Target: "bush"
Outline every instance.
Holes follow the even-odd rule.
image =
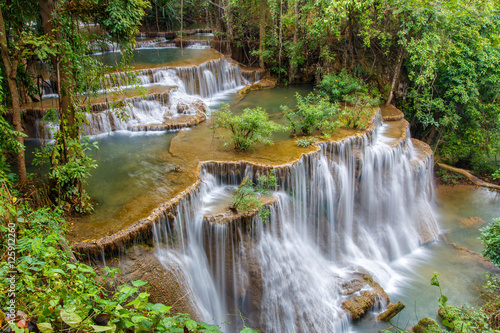
[[[379,92],[377,88],[371,87],[359,78],[348,74],[344,69],[338,74],[332,73],[324,75],[318,87],[320,91],[328,96],[331,102],[343,102],[352,103],[352,98],[358,96],[366,100],[368,105],[375,106],[380,104]]]
[[[338,74],[333,73],[324,75],[318,87],[322,91],[326,93],[331,101],[345,101],[345,97],[352,93],[357,92],[363,91],[365,87],[364,82],[360,79],[356,77],[351,76],[344,70],[343,70]]]
[[[318,87],[321,93],[325,94],[329,98],[331,102],[344,102],[352,106],[344,110],[344,125],[349,128],[356,128],[365,129],[370,122],[370,117],[373,112],[371,108],[380,104],[379,93],[376,88],[371,88],[359,78],[349,75],[345,70],[338,74],[330,74],[324,75],[322,80]]]
[[[304,148],[309,146],[313,143],[317,141],[319,139],[312,137],[305,137],[303,138],[299,138],[295,141],[298,147],[300,147]]]
[[[257,178],[257,184],[255,184],[247,177],[245,177],[233,196],[233,203],[230,209],[240,212],[248,212],[254,210],[258,210],[259,214],[262,219],[267,219],[270,210],[265,209],[260,197],[270,194],[270,190],[276,188],[277,179],[273,170],[269,173]]]
[[[297,108],[291,109],[285,106],[281,106],[285,118],[290,123],[289,127],[294,134],[309,134],[318,129],[324,132],[331,132],[339,128],[341,124],[338,120],[340,109],[337,103],[332,103],[325,97],[312,93],[304,97],[297,93],[296,92]]]
[[[368,97],[360,95],[356,95],[345,99],[349,100],[351,107],[344,109],[344,116],[345,126],[348,128],[353,128],[366,129],[370,123],[371,117],[373,114],[372,103],[372,99]]]
[[[484,244],[483,256],[491,260],[495,265],[500,266],[500,218],[496,218],[498,219],[493,219],[493,223],[479,230],[481,233],[480,238]]]
[[[233,144],[235,149],[242,151],[247,149],[254,144],[261,143],[272,145],[274,143],[271,139],[272,134],[285,129],[280,125],[268,120],[268,115],[263,109],[259,107],[252,109],[245,109],[242,115],[238,116],[233,115],[228,105],[222,105],[221,109],[214,113],[214,120],[212,129],[217,129],[221,128],[231,131],[230,139],[224,142],[225,146]]]
[[[139,280],[132,282],[132,286],[126,285],[113,286],[113,280],[106,281],[113,290],[106,290],[103,286],[106,278],[111,279],[118,269],[111,270],[106,267],[104,274],[97,274],[92,267],[75,260],[70,251],[64,236],[66,231],[61,209],[42,208],[34,211],[11,194],[3,185],[0,189],[0,231],[2,238],[7,240],[7,234],[17,233],[17,245],[12,245],[6,241],[0,244],[1,253],[7,257],[15,253],[15,261],[7,260],[0,261],[0,301],[4,306],[0,313],[0,331],[27,332],[28,325],[36,325],[41,333],[58,332],[182,332],[190,331],[203,332],[219,332],[221,327],[191,320],[187,314],[169,314],[170,307],[159,303],[155,304],[148,302],[149,293],[145,290],[147,283]],[[14,319],[14,315],[7,306],[12,300],[15,304],[15,310],[22,310],[28,317]],[[241,332],[256,332],[245,327]],[[11,286],[16,285],[13,292]]]

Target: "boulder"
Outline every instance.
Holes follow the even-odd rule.
[[[411,329],[413,333],[441,333],[442,331],[436,321],[430,318],[426,317],[420,320],[417,325],[413,326],[412,329]]]
[[[388,302],[390,301],[389,297],[380,285],[369,275],[365,273],[362,277],[353,279],[347,282],[342,285],[343,293],[350,296],[342,303],[342,308],[350,315],[353,320],[357,320],[366,314],[368,310],[374,306],[377,302],[382,301]],[[367,287],[371,289],[361,291],[362,289]]]

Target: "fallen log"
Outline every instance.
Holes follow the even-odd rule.
[[[497,190],[500,190],[500,186],[498,185],[489,183],[482,180],[472,174],[467,170],[450,166],[442,163],[437,163],[438,166],[443,169],[449,171],[457,173],[462,175],[469,179],[474,185],[490,188]]]
[[[384,322],[386,322],[390,320],[391,319],[405,308],[405,304],[400,301],[388,307],[387,310],[377,316],[377,320]]]

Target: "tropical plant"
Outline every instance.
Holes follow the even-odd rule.
[[[212,129],[224,129],[229,131],[229,138],[224,141],[224,146],[233,144],[235,149],[243,151],[258,143],[262,143],[272,145],[273,143],[271,137],[273,133],[283,130],[282,126],[270,121],[267,113],[263,109],[259,107],[252,109],[245,109],[242,115],[233,115],[228,105],[222,105],[220,110],[215,111]],[[226,135],[221,136],[225,139]]]
[[[493,222],[480,230],[481,233],[480,238],[482,241],[484,246],[483,255],[485,257],[492,261],[496,266],[500,265],[500,218],[495,218],[497,219],[493,219]]]
[[[341,123],[339,119],[340,113],[340,109],[337,103],[331,103],[327,98],[314,93],[311,93],[304,97],[296,92],[297,108],[291,109],[286,106],[281,106],[285,119],[290,123],[289,127],[294,134],[309,134],[316,130],[320,130],[325,133],[332,132],[340,127]]]
[[[270,212],[268,209],[264,208],[264,205],[261,200],[261,196],[266,196],[270,194],[270,190],[275,188],[277,184],[277,179],[274,170],[257,178],[257,184],[255,184],[247,177],[245,177],[233,196],[233,203],[231,209],[238,212],[247,212],[255,210],[258,210],[260,217],[264,220],[266,220]]]
[[[114,285],[114,274],[119,270],[106,268],[99,275],[94,268],[76,260],[71,251],[64,236],[67,230],[62,211],[56,207],[53,211],[47,207],[34,210],[30,207],[28,201],[19,200],[4,183],[0,185],[0,233],[5,240],[11,239],[9,235],[17,238],[17,242],[4,241],[0,245],[0,253],[5,260],[0,261],[0,301],[5,305],[0,312],[0,331],[27,332],[29,326],[35,326],[41,333],[60,332],[153,332],[221,332],[219,326],[194,321],[186,314],[170,314],[171,307],[158,303],[150,303],[146,282],[138,280],[129,285]],[[15,304],[15,310],[13,314],[8,309],[8,304]],[[241,332],[255,332],[245,326]]]
[[[74,209],[79,213],[89,213],[94,209],[90,198],[84,188],[85,183],[90,176],[91,170],[97,167],[96,161],[90,157],[89,149],[98,149],[97,141],[91,144],[87,139],[82,141],[75,139],[67,142],[67,145],[71,152],[66,163],[59,163],[59,154],[63,151],[57,147],[45,146],[35,152],[35,158],[33,162],[34,165],[43,165],[47,159],[51,159],[53,165],[48,176],[50,180],[54,185],[53,189],[56,196],[56,201],[60,207]]]
[[[296,143],[298,147],[300,147],[304,148],[309,146],[315,142],[319,140],[318,139],[314,137],[302,137],[304,138],[299,138],[294,142]]]

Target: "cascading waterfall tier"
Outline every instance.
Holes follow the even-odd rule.
[[[126,88],[133,87],[134,82],[143,87],[158,85],[168,87],[165,92],[149,94],[145,97],[134,97],[112,102],[93,103],[86,112],[87,121],[82,127],[82,135],[94,135],[119,130],[142,131],[177,130],[181,128],[194,126],[205,120],[206,105],[215,95],[233,91],[243,86],[244,82],[250,83],[261,78],[259,74],[251,75],[248,70],[242,74],[238,65],[224,58],[220,58],[197,66],[156,68],[125,73],[121,72],[107,75],[105,79],[105,86]],[[36,138],[50,139],[57,128],[56,124],[45,121],[42,118],[45,112],[39,112],[39,118],[29,118],[33,122],[24,124],[24,128],[33,128],[32,132]]]
[[[174,260],[182,273],[197,314],[205,320],[219,323],[230,319],[233,324],[226,327],[229,332],[242,325],[231,316],[239,311],[264,332],[343,332],[348,330],[349,315],[341,307],[346,298],[341,287],[359,272],[368,273],[384,287],[389,283],[392,273],[389,263],[437,237],[438,229],[431,206],[433,192],[432,181],[432,153],[427,145],[409,138],[408,125],[405,121],[386,123],[377,122],[368,133],[347,138],[339,142],[320,142],[315,152],[304,154],[297,160],[286,165],[268,166],[245,162],[204,162],[199,167],[200,179],[186,191],[156,210],[146,219],[124,231],[98,241],[75,244],[74,249],[82,253],[95,254],[123,247],[141,235],[145,239],[152,239],[158,250],[157,255],[161,260]],[[254,179],[271,169],[275,170],[279,183],[274,193],[275,202],[270,205],[271,214],[266,222],[256,216],[237,216],[220,220],[207,218],[211,199],[221,192],[234,190],[245,176]],[[388,135],[396,125],[402,128],[401,135],[394,139]]]
[[[243,84],[240,68],[237,64],[222,57],[221,58],[203,63],[195,66],[177,67],[168,67],[152,68],[129,72],[119,72],[106,75],[103,85],[103,89],[115,87],[119,86],[125,88],[136,82],[143,86],[153,84],[167,86],[177,86],[184,90],[188,95],[197,95],[204,98],[211,97],[215,94],[228,90],[234,89],[242,86]],[[252,84],[251,76],[247,74],[245,80]]]

